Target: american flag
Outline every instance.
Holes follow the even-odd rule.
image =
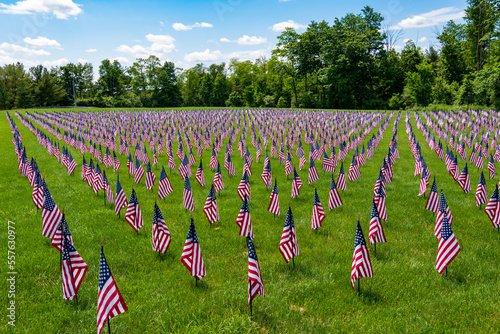
[[[55,233],[60,221],[62,217],[62,214],[53,200],[48,188],[45,184],[44,187],[44,203],[42,213],[42,218],[43,226],[42,235],[48,238],[52,239]]]
[[[323,162],[322,169],[325,171],[334,173],[333,172],[335,171],[335,167],[333,163],[328,156],[326,152],[324,152]]]
[[[331,210],[339,206],[343,205],[343,203],[338,192],[334,179],[333,175],[332,173],[331,181],[331,185],[329,195],[329,210]]]
[[[438,211],[436,217],[435,231],[434,232],[435,236],[439,239],[441,236],[442,223],[444,218],[443,218],[445,215],[451,227],[453,220],[453,218],[450,209],[447,204],[443,191],[441,190],[439,205]]]
[[[114,200],[112,191],[108,180],[106,174],[104,170],[102,171],[103,175],[103,181],[104,189],[106,192],[107,197],[107,201],[110,203],[114,203]]]
[[[93,161],[94,160],[90,159],[86,174],[85,178],[89,186],[92,186],[93,181],[94,177],[94,166]]]
[[[125,216],[125,220],[129,223],[136,232],[138,232],[140,228],[144,225],[140,207],[138,201],[137,196],[134,189],[132,189],[132,191],[127,208]]]
[[[170,244],[171,240],[171,236],[167,226],[166,227],[165,221],[159,208],[155,202],[154,210],[152,228],[152,250],[161,253],[166,253]]]
[[[272,186],[272,173],[270,161],[268,159],[267,164],[263,165],[265,166],[261,175],[261,178],[266,186],[267,190],[268,189]]]
[[[422,169],[421,177],[420,186],[419,192],[417,196],[419,196],[423,195],[426,191],[429,181],[429,180],[426,169]]]
[[[478,150],[477,161],[476,159],[475,166],[481,170],[483,169],[483,158],[482,154],[480,150]]]
[[[115,151],[113,151],[113,166],[114,166],[113,168],[114,172],[118,172],[119,169],[121,165],[120,161],[116,155]]]
[[[314,162],[314,160],[311,156],[310,160],[310,164],[308,176],[308,183],[311,184],[311,183],[316,181],[319,179],[319,175],[318,175]]]
[[[371,263],[368,251],[361,227],[361,226],[358,220],[355,240],[353,258],[352,262],[351,277],[351,284],[353,289],[355,284],[355,283],[359,278],[364,277],[373,277],[373,272]]]
[[[299,250],[296,235],[296,233],[293,216],[291,208],[289,207],[287,214],[285,223],[283,231],[281,237],[279,248],[280,252],[284,258],[287,263],[294,257],[299,255]]]
[[[379,217],[385,221],[387,220],[386,200],[386,196],[383,189],[382,184],[380,184],[379,187],[377,194],[374,197],[375,202],[377,206],[378,214],[379,212]]]
[[[211,224],[220,220],[219,216],[218,207],[214,185],[215,184],[212,184],[206,201],[203,210],[207,218],[209,223]]]
[[[342,190],[345,191],[346,191],[345,173],[344,172],[343,162],[341,162],[341,165],[337,180],[337,188]]]
[[[300,158],[299,161],[299,170],[303,170],[302,169],[306,162],[306,159],[303,152],[302,151],[299,157]]]
[[[250,237],[247,237],[248,251],[248,259],[249,263],[248,270],[248,302],[250,306],[255,296],[259,294],[265,298],[265,294],[264,287],[261,275],[261,272],[255,248]]]
[[[35,183],[32,194],[32,199],[34,203],[38,210],[44,206],[44,181],[42,178],[41,174],[37,171],[35,178],[36,178]]]
[[[363,144],[361,151],[361,153],[358,158],[358,162],[360,166],[364,166],[366,163],[365,151],[365,147]],[[390,151],[389,149],[389,153],[390,155]]]
[[[197,169],[195,176],[195,178],[202,187],[205,186],[205,181],[203,167],[202,162],[200,159],[200,163]]]
[[[487,215],[491,221],[494,227],[495,228],[499,228],[500,224],[500,200],[499,196],[498,185],[496,185],[495,189],[491,197],[486,206],[485,211]]]
[[[247,175],[252,175],[250,166],[247,159],[247,157],[245,154],[244,158],[243,171],[245,171],[249,174]]]
[[[186,240],[181,257],[181,261],[186,267],[190,272],[191,276],[196,277],[197,280],[201,279],[206,276],[206,272],[204,263],[194,223],[192,218],[191,223],[189,229]]]
[[[163,199],[169,194],[173,191],[172,187],[168,178],[165,171],[164,167],[162,165],[159,182],[159,193],[158,195],[160,199]]]
[[[100,169],[99,165],[97,162],[95,170],[92,184],[93,192],[96,193],[102,189],[104,189],[103,176]]]
[[[115,281],[111,273],[103,253],[103,248],[101,247],[100,265],[99,272],[98,300],[97,311],[97,334],[100,334],[106,322],[118,315],[127,311],[128,309],[119,291]]]
[[[195,206],[194,204],[192,190],[191,185],[189,179],[190,178],[186,176],[184,185],[183,196],[183,203],[184,207],[188,210],[193,211],[195,210]]]
[[[224,185],[221,172],[220,165],[217,161],[217,168],[214,177],[213,182],[215,189],[216,192],[218,192],[223,189],[224,189]]]
[[[301,180],[294,167],[294,174],[292,184],[291,198],[294,198],[299,195],[300,191],[300,189],[302,186],[303,185]]]
[[[235,171],[234,166],[231,159],[231,155],[227,155],[227,159],[226,157],[224,164],[224,167],[228,172],[229,175],[234,176],[235,176]],[[218,165],[218,162],[217,163]]]
[[[437,191],[436,179],[434,178],[433,184],[432,186],[426,204],[425,208],[430,211],[436,213],[438,212],[439,202],[439,197]]]
[[[176,170],[176,167],[174,158],[172,152],[172,150],[169,150],[168,157],[168,163],[167,167],[171,169]]]
[[[249,210],[248,201],[246,197],[246,195],[243,200],[243,203],[237,218],[236,223],[240,228],[239,236],[247,236],[251,238],[252,240],[254,237],[253,230],[250,213]]]
[[[481,173],[476,191],[475,197],[476,201],[476,206],[479,206],[487,202],[487,189],[485,180],[483,172],[481,170]]]
[[[317,187],[315,190],[315,194],[313,206],[312,219],[311,224],[311,228],[315,230],[318,228],[322,226],[322,222],[325,218],[325,214],[321,203],[317,192]]]
[[[113,163],[109,149],[110,148],[106,148],[104,159],[103,161],[106,168],[109,168]]]
[[[496,174],[496,168],[495,163],[491,154],[490,153],[490,158],[488,164],[488,169],[490,172],[490,178],[494,178]]]
[[[270,196],[270,203],[268,209],[268,211],[278,216],[280,216],[279,196],[278,193],[277,179],[275,179],[275,184]]]
[[[441,229],[437,256],[436,263],[436,269],[440,275],[454,259],[460,251],[460,247],[451,228],[451,226],[446,216],[443,216],[442,225]]]
[[[293,173],[293,170],[292,159],[290,151],[288,151],[287,154],[287,158],[285,168],[285,175],[288,176],[288,175]]]
[[[134,163],[132,159],[132,157],[129,153],[128,161],[127,159],[128,174],[134,174]]]
[[[77,251],[72,243],[67,236],[64,236],[62,256],[62,275],[63,297],[64,300],[73,300],[78,293],[79,288],[88,268],[88,267]]]
[[[240,198],[243,202],[245,196],[248,200],[251,200],[251,192],[248,174],[245,170],[242,176],[242,177],[242,178],[238,186],[237,191]]]
[[[115,203],[115,214],[118,215],[123,207],[127,207],[127,201],[126,196],[119,180],[119,176],[117,176],[116,192]]]
[[[212,149],[212,152],[209,166],[211,170],[217,167],[218,160],[217,162],[217,156],[215,152],[215,145]]]
[[[69,154],[68,163],[67,167],[68,175],[71,175],[74,171],[77,166],[77,164],[75,160],[73,158],[70,152]]]
[[[179,167],[179,172],[183,180],[187,179],[186,178],[186,177],[190,177],[192,175],[188,159],[186,155],[185,154]]]
[[[369,239],[370,245],[376,243],[382,243],[386,242],[386,240],[382,224],[381,223],[378,210],[377,211],[377,206],[374,199],[372,204],[371,215],[371,217],[369,229]]]
[[[154,186],[154,182],[155,184],[156,177],[152,171],[151,172],[151,167],[149,162],[147,163],[146,180],[145,185],[146,189],[152,189]]]
[[[133,172],[134,176],[134,180],[137,185],[141,180],[144,174],[144,170],[142,166],[140,164],[137,158],[136,159],[135,164]]]
[[[153,166],[157,164],[158,162],[157,154],[156,149],[153,145]]]
[[[61,219],[57,229],[52,239],[51,245],[55,247],[59,251],[62,253],[64,237],[65,235],[72,244],[73,244],[73,240],[66,221],[65,219],[65,215],[63,213],[62,219]]]
[[[464,193],[466,193],[470,192],[471,188],[470,183],[470,179],[468,171],[467,162],[457,180],[459,185],[463,189]]]

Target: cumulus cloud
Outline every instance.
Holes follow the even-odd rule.
[[[307,28],[307,25],[304,25],[296,22],[292,20],[287,20],[289,21],[286,21],[274,24],[270,29],[271,29],[276,32],[281,32],[285,30],[287,28],[292,28],[296,30],[303,29]]]
[[[228,42],[226,43],[234,42],[232,41],[227,38],[224,37],[219,39],[221,40],[219,41],[224,42]]]
[[[85,50],[85,52],[90,53],[98,52],[97,51],[97,49],[93,48]]]
[[[24,38],[24,42],[34,47],[40,47],[38,48],[47,47],[60,49],[61,45],[55,40],[52,40],[45,37],[38,36],[38,37],[33,39],[33,38],[28,37]]]
[[[62,66],[68,64],[69,60],[65,58],[62,58],[54,60],[37,60],[25,59],[17,57],[12,57],[8,55],[3,55],[0,51],[0,65],[9,64],[20,62],[27,68],[33,67],[38,65],[42,65],[48,68]]]
[[[427,37],[421,37],[423,38],[419,38],[418,41],[418,42],[422,43],[428,41]]]
[[[172,28],[177,31],[180,31],[191,30],[194,28],[212,28],[213,26],[213,24],[202,22],[200,23],[196,22],[195,24],[191,25],[186,25],[182,23],[174,23],[172,24]]]
[[[41,13],[52,14],[58,19],[67,19],[71,16],[75,17],[84,11],[80,8],[82,5],[74,3],[72,0],[22,0],[12,4],[8,4],[0,3],[0,13],[11,14],[30,14]]]
[[[130,60],[129,62],[128,58],[124,57],[116,57],[112,59],[111,60],[111,61],[115,61],[115,60],[119,62],[121,64],[130,64]]]
[[[397,24],[388,28],[390,30],[402,29],[417,28],[424,28],[438,25],[445,22],[462,18],[465,16],[465,12],[455,7],[446,7],[439,9],[409,17],[402,20]]]
[[[167,54],[175,51],[174,38],[168,35],[157,35],[149,34],[145,36],[147,40],[152,43],[149,47],[145,47],[141,45],[127,46],[129,45],[121,45],[116,48],[116,51],[132,54],[136,58],[146,58],[151,55],[155,55],[161,58]]]
[[[211,61],[215,61],[219,60],[222,56],[221,52],[217,50],[211,52],[209,48],[204,51],[200,52],[194,52],[187,54],[184,56],[184,60],[188,62],[196,62]]]
[[[240,45],[257,45],[267,43],[267,38],[254,36],[243,35],[243,36],[238,38],[238,39],[233,41],[228,39],[224,37],[220,39],[220,42],[231,43],[236,43]]]
[[[0,55],[9,56],[18,55],[26,57],[39,56],[47,56],[51,53],[42,49],[37,50],[28,48],[20,45],[12,44],[4,42],[0,44]]]

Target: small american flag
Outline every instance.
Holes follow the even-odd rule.
[[[435,231],[434,232],[435,236],[439,239],[441,238],[441,234],[442,224],[444,218],[442,217],[446,216],[447,220],[448,221],[450,226],[452,225],[453,219],[450,209],[447,204],[443,191],[441,190],[439,205],[438,211],[436,217]]]
[[[219,215],[217,202],[215,188],[214,189],[214,184],[212,184],[206,201],[203,210],[207,218],[209,223],[211,224],[220,220]]]
[[[270,161],[268,159],[267,164],[263,165],[265,166],[261,175],[261,178],[266,186],[267,190],[268,189],[272,186],[272,173]]]
[[[138,232],[140,228],[144,225],[140,207],[138,201],[137,196],[134,189],[132,189],[132,191],[127,208],[125,216],[125,220],[129,223],[136,232]]]
[[[493,159],[493,157],[490,153],[490,158],[488,164],[488,169],[490,172],[490,178],[494,178],[496,174],[496,168],[495,163]]]
[[[183,180],[185,180],[186,177],[190,177],[192,175],[188,159],[186,155],[185,154],[179,167],[179,172]]]
[[[374,199],[372,204],[371,215],[370,225],[369,230],[369,239],[370,245],[374,244],[375,243],[382,243],[386,242],[386,240],[384,232],[383,227],[380,220],[379,215],[377,208],[377,206]]]
[[[265,294],[264,287],[261,275],[261,272],[255,248],[250,237],[247,237],[248,253],[248,259],[249,263],[248,270],[248,302],[250,306],[255,296],[259,294],[265,298]]]
[[[205,186],[205,181],[203,167],[202,161],[200,159],[200,163],[197,169],[196,173],[195,178],[202,187]]]
[[[334,173],[333,172],[335,171],[335,167],[333,163],[328,156],[326,152],[324,152],[323,162],[322,169],[325,171]]]
[[[191,223],[189,229],[181,257],[181,261],[186,267],[190,272],[191,276],[196,277],[197,280],[201,279],[206,276],[206,272],[204,263],[199,243],[194,224],[193,219],[191,219]]]
[[[311,156],[310,160],[310,164],[308,176],[308,183],[311,184],[311,183],[316,181],[319,179],[319,175],[318,175],[314,162],[314,160]]]
[[[476,199],[476,206],[479,206],[487,202],[487,189],[485,180],[483,172],[481,170],[481,173],[476,191],[475,197]]]
[[[292,184],[291,198],[294,198],[299,195],[300,191],[300,189],[302,186],[303,185],[301,180],[297,172],[294,167],[294,174]]]
[[[495,228],[499,228],[500,224],[500,200],[499,196],[498,185],[496,185],[495,189],[491,197],[486,206],[485,211],[492,223],[494,227]]]
[[[64,300],[73,300],[78,293],[79,288],[88,268],[88,267],[77,251],[72,243],[67,236],[64,236],[62,256],[62,275],[63,297]]]
[[[278,216],[280,216],[279,196],[278,193],[277,179],[275,179],[275,184],[270,196],[270,203],[268,209],[268,211]]]
[[[331,181],[331,185],[329,195],[329,210],[331,210],[342,205],[343,205],[343,203],[338,192],[334,179],[333,175],[332,173]]]
[[[471,188],[470,183],[470,177],[468,171],[467,163],[466,163],[461,173],[458,177],[457,181],[461,188],[463,189],[464,193],[466,193],[470,192]]]
[[[137,185],[141,180],[144,174],[145,173],[143,168],[140,164],[137,158],[136,159],[135,164],[133,172],[134,176],[134,180]]]
[[[100,169],[99,165],[97,162],[95,170],[92,184],[93,192],[96,193],[102,189],[104,189],[103,176]]]
[[[359,221],[357,225],[356,234],[354,248],[351,273],[351,284],[353,289],[355,284],[355,283],[359,278],[364,277],[373,277],[373,272],[371,262],[366,244],[361,227]]]
[[[246,195],[243,200],[243,203],[237,218],[236,223],[240,228],[239,236],[247,236],[251,238],[252,240],[254,237],[253,230],[250,213],[249,210],[248,201],[246,197]]]
[[[117,176],[116,192],[115,203],[115,214],[118,215],[123,207],[127,207],[127,200],[123,189],[119,180],[119,176]]]
[[[217,168],[214,177],[213,182],[215,189],[216,192],[218,192],[223,189],[224,189],[224,185],[221,172],[220,165],[217,161]]]
[[[163,199],[169,194],[173,191],[169,180],[166,174],[164,167],[162,165],[159,182],[159,193],[158,195],[160,199]]]
[[[442,220],[442,225],[440,233],[440,237],[436,262],[436,269],[440,275],[454,259],[460,251],[460,247],[457,241],[445,214]]]
[[[60,221],[62,217],[62,214],[53,200],[48,188],[45,184],[44,187],[44,204],[42,212],[42,218],[43,226],[42,235],[48,238],[52,239],[55,233]]]
[[[432,186],[426,204],[425,208],[430,211],[436,213],[438,212],[439,202],[439,197],[437,191],[436,179],[434,178],[433,184]]]
[[[55,247],[59,251],[62,253],[63,249],[63,245],[64,237],[65,235],[72,244],[73,244],[73,240],[66,221],[65,217],[64,213],[61,219],[57,229],[52,239],[51,245]]]
[[[325,214],[321,203],[317,192],[317,187],[315,190],[315,194],[313,208],[312,217],[311,228],[315,230],[318,228],[322,226],[322,222],[325,218]]]
[[[152,189],[154,186],[154,182],[155,184],[156,177],[152,171],[151,168],[149,161],[147,164],[146,180],[145,185],[146,189]]]
[[[234,166],[231,159],[231,155],[227,155],[227,157],[224,163],[224,167],[228,172],[229,175],[234,176],[235,176],[235,171]],[[218,165],[218,162],[217,163]]]
[[[243,202],[245,196],[248,200],[251,200],[251,192],[248,175],[247,171],[244,171],[242,178],[238,186],[237,191],[238,195]]]
[[[285,223],[283,231],[281,237],[279,248],[280,252],[284,258],[287,263],[294,257],[299,255],[299,250],[296,235],[296,233],[293,216],[291,208],[289,207],[287,214]]]
[[[170,244],[171,240],[171,236],[168,228],[165,223],[165,221],[159,208],[157,204],[155,203],[153,218],[152,229],[152,250],[161,253],[166,253]]]
[[[195,206],[194,204],[192,190],[191,185],[189,179],[190,178],[186,176],[184,185],[183,196],[183,203],[184,207],[188,210],[193,211],[195,210]]]
[[[345,191],[346,191],[346,186],[345,175],[344,171],[343,162],[341,162],[341,165],[337,180],[337,188],[342,190]]]

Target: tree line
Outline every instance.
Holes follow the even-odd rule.
[[[99,66],[99,78],[94,80],[92,63],[69,64],[48,69],[40,65],[27,69],[20,63],[0,66],[0,109],[73,105],[74,101],[80,106],[113,107],[175,107],[180,106],[297,108],[396,109],[439,104],[467,106],[472,104],[500,109],[500,0],[468,0],[463,23],[448,21],[441,31],[436,33],[439,44],[424,51],[411,39],[398,51],[395,47],[401,37],[401,32],[386,25],[381,14],[366,6],[357,14],[350,13],[330,24],[324,21],[310,23],[304,33],[288,28],[279,35],[277,44],[270,59],[260,58],[254,61],[231,59],[229,63],[213,64],[209,66],[198,64],[188,69],[177,68],[173,62],[163,62],[157,57],[139,58],[130,66],[123,66],[117,60],[104,59]]]

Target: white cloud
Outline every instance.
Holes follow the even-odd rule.
[[[270,29],[271,29],[276,32],[281,32],[285,30],[287,28],[292,28],[296,30],[300,29],[304,29],[307,28],[307,25],[304,25],[296,22],[292,20],[287,20],[289,21],[286,21],[274,24]]]
[[[251,36],[245,35],[239,38],[238,37],[237,43],[240,45],[255,45],[267,43],[267,38],[263,37]]]
[[[82,58],[78,58],[77,60],[77,64],[78,63],[84,64],[90,62],[87,60]]]
[[[419,38],[418,41],[418,42],[423,43],[429,40],[425,37],[421,37],[423,38]]]
[[[97,49],[93,48],[85,50],[85,52],[90,53],[98,52],[97,51]]]
[[[27,14],[44,13],[53,14],[58,19],[67,19],[71,16],[76,16],[82,13],[81,4],[76,4],[71,0],[22,0],[17,2],[14,4],[8,4],[0,3],[0,13],[11,14]]]
[[[388,28],[390,30],[402,29],[415,28],[423,28],[427,27],[436,26],[447,21],[459,19],[465,17],[465,12],[455,7],[445,7],[440,9],[416,15],[406,18],[402,20],[397,24]]]
[[[229,60],[233,58],[237,58],[237,59],[242,61],[247,60],[255,61],[257,59],[261,57],[266,57],[268,60],[270,57],[270,52],[268,52],[268,50],[261,49],[263,50],[242,51],[237,51],[231,52],[223,56],[228,60]]]
[[[14,44],[12,44],[4,42],[0,44],[0,55],[10,56],[15,55],[21,55],[25,57],[40,56],[47,56],[51,53],[42,49],[36,50],[32,49],[22,46]]]
[[[206,49],[205,51],[201,52],[195,52],[187,54],[184,56],[184,60],[188,62],[196,62],[211,61],[215,61],[219,60],[222,56],[221,52],[217,50],[213,51]]]
[[[405,43],[405,44],[410,41],[412,40],[408,38],[404,38],[406,39],[403,39],[403,43]]]
[[[0,65],[9,64],[20,62],[27,68],[33,67],[38,65],[42,65],[48,68],[65,65],[69,63],[68,59],[64,58],[53,60],[45,60],[41,61],[39,60],[35,60],[25,59],[17,57],[12,57],[7,55],[5,56],[0,53]]]
[[[38,36],[38,37],[33,39],[29,37],[24,38],[24,42],[34,47],[48,47],[60,49],[62,47],[61,46],[56,40],[52,40],[45,37]]]
[[[130,64],[130,61],[125,57],[116,57],[112,59],[111,60],[111,61],[115,61],[115,60],[119,62],[121,64]]]
[[[141,45],[136,45],[132,46],[122,45],[116,48],[116,51],[132,54],[135,58],[146,58],[151,55],[155,55],[161,58],[167,54],[175,51],[175,47],[174,43],[175,39],[169,35],[157,35],[149,34],[145,36],[148,41],[152,43],[150,47],[145,47]]]
[[[172,24],[172,28],[177,31],[180,31],[191,30],[194,28],[212,28],[213,26],[213,24],[202,22],[200,23],[196,22],[195,24],[191,25],[186,25],[182,23],[174,23]]]
[[[234,42],[232,41],[227,38],[223,37],[224,38],[220,38],[220,42],[225,42],[227,43]]]

